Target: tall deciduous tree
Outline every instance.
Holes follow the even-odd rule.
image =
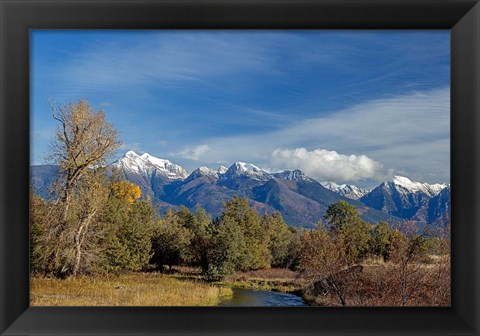
[[[50,268],[60,275],[64,276],[77,273],[79,268],[82,255],[81,251],[86,239],[90,235],[88,231],[93,217],[97,214],[104,195],[102,184],[98,179],[99,175],[104,173],[102,168],[107,160],[121,144],[117,139],[118,132],[106,119],[103,111],[93,109],[85,99],[81,99],[80,101],[61,106],[51,104],[53,118],[59,123],[52,143],[50,160],[60,166],[61,178],[57,186],[60,206],[59,217],[52,237],[56,242],[50,257]],[[71,255],[65,252],[73,245],[75,250],[73,263],[70,259]],[[78,204],[76,211],[69,211],[74,202]],[[64,258],[60,258],[63,253]]]
[[[427,251],[427,245],[424,237],[416,233],[415,222],[406,222],[399,228],[402,230],[394,230],[392,237],[392,252],[391,260],[394,266],[392,274],[398,287],[398,293],[401,305],[405,306],[410,304],[413,299],[421,292],[420,288],[422,280],[425,276],[425,269],[420,262],[425,256]]]
[[[57,106],[51,102],[52,116],[59,124],[56,130],[52,146],[50,158],[53,162],[58,164],[63,176],[63,186],[60,197],[64,204],[64,208],[62,212],[62,221],[66,221],[68,210],[70,197],[76,184],[82,177],[89,168],[103,165],[108,157],[112,155],[117,148],[121,145],[117,138],[118,134],[117,130],[105,119],[105,113],[101,110],[94,110],[84,98],[75,103],[71,103],[63,106]]]
[[[299,269],[303,277],[312,283],[314,288],[316,283],[321,286],[324,291],[324,295],[333,292],[337,297],[341,305],[345,306],[347,303],[347,292],[349,284],[345,284],[341,272],[349,265],[349,259],[345,252],[342,240],[334,236],[329,232],[322,228],[318,228],[309,232],[305,231],[302,232],[302,248],[300,254],[300,262]]]

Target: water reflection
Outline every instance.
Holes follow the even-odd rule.
[[[225,300],[220,303],[220,306],[284,306],[308,306],[303,301],[301,297],[292,294],[270,291],[260,291],[248,289],[234,288],[233,291],[233,297],[229,299]]]

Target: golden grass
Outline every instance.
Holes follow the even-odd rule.
[[[31,277],[31,306],[37,306],[210,306],[217,305],[221,299],[233,295],[232,289],[199,282],[185,281],[154,273],[134,273],[125,275],[104,277],[90,276],[84,276],[62,280],[50,278],[36,277]]]

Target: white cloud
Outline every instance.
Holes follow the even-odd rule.
[[[442,182],[449,182],[450,150],[450,112],[449,87],[427,91],[400,95],[382,99],[367,101],[349,108],[316,118],[302,119],[300,112],[296,121],[285,123],[284,127],[275,131],[204,139],[202,143],[208,144],[210,151],[201,158],[208,162],[215,162],[222,160],[229,162],[240,161],[251,162],[263,168],[274,168],[276,163],[271,154],[275,149],[282,148],[292,149],[297,148],[325,148],[342,153],[360,153],[383,164],[387,175],[392,171],[402,170],[419,180],[431,183]],[[371,179],[378,181],[378,177]]]
[[[210,150],[210,148],[208,145],[202,144],[204,145],[200,145],[193,148],[187,148],[183,150],[179,153],[180,156],[187,159],[198,161],[204,154]]]
[[[272,154],[274,164],[280,169],[291,169],[298,168],[310,176],[320,180],[335,181],[356,181],[368,179],[380,179],[382,175],[382,171],[383,165],[365,155],[346,155],[325,149],[315,149],[309,152],[306,148],[286,149],[277,148]]]

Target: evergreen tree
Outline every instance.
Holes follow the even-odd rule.
[[[186,259],[188,246],[192,237],[191,231],[186,228],[182,225],[180,216],[173,209],[168,209],[162,219],[159,221],[152,240],[153,246],[153,255],[151,261],[157,265],[159,269],[163,272],[166,264],[171,269],[173,265],[178,265]]]
[[[269,241],[268,232],[262,224],[258,213],[248,205],[248,199],[235,196],[232,200],[226,203],[221,218],[221,224],[232,231],[239,230],[238,236],[244,237],[238,241],[238,254],[235,259],[236,269],[244,271],[266,268],[270,267],[271,257],[269,249]]]
[[[371,246],[372,253],[377,256],[382,257],[386,261],[389,259],[391,250],[391,243],[393,231],[389,229],[388,223],[382,221],[378,223],[375,227],[372,232]]]
[[[350,258],[350,263],[356,263],[362,260],[368,253],[371,236],[371,230],[370,225],[361,219],[358,212],[355,207],[347,202],[342,200],[329,206],[326,213],[325,218],[333,234],[342,240],[342,245],[344,246],[346,255]]]
[[[139,200],[141,195],[139,186],[126,181],[111,182],[109,198],[103,214],[103,219],[105,227],[109,228],[109,235],[103,242],[105,249],[106,267],[108,271],[122,271],[127,270],[138,271],[145,267],[149,262],[152,245],[151,240],[153,234],[154,226],[159,221],[156,209],[152,206],[149,200]]]
[[[234,273],[244,262],[244,252],[246,248],[245,238],[241,228],[233,221],[227,218],[215,221],[213,221],[211,229],[211,237],[212,247],[207,268],[207,278],[213,280],[217,280],[226,275]]]
[[[284,221],[282,216],[279,212],[275,212],[271,215],[267,214],[262,217],[263,226],[264,225],[269,237],[269,250],[272,257],[271,265],[275,267],[286,267],[288,263],[288,257],[290,245],[294,236],[292,232]]]
[[[192,233],[192,237],[189,248],[190,260],[192,264],[200,266],[203,274],[207,274],[211,263],[211,260],[214,249],[212,232],[212,222],[204,209],[198,208],[193,215],[193,220],[187,222],[187,227]]]
[[[42,273],[45,268],[45,259],[44,257],[47,253],[48,248],[53,246],[48,246],[48,241],[46,233],[47,229],[45,226],[47,222],[46,217],[47,217],[48,207],[42,198],[34,194],[31,188],[30,193],[30,270],[34,273]]]

